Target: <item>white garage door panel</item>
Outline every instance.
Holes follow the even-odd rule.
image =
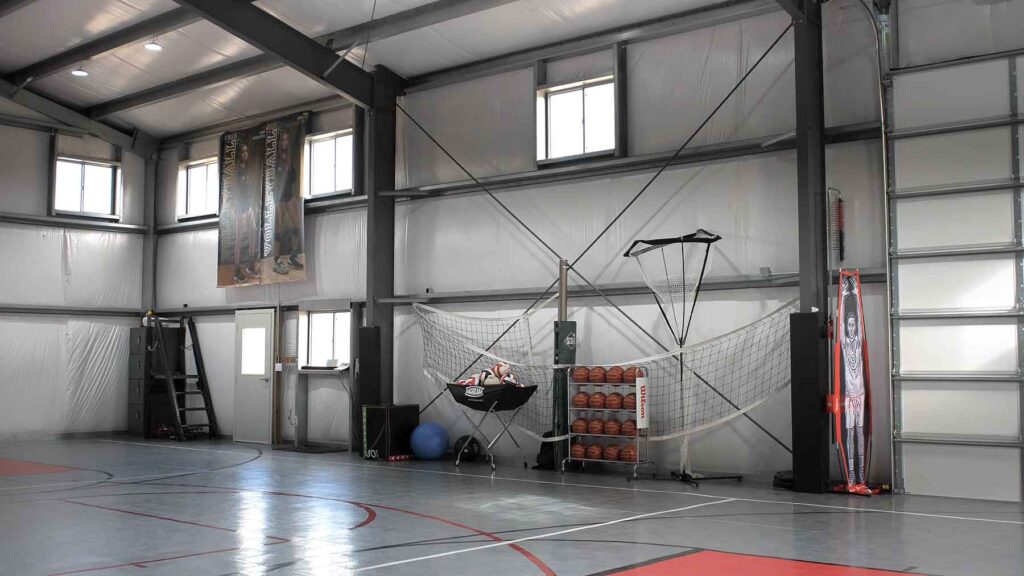
[[[1015,289],[1014,255],[1009,255],[971,257],[910,259],[898,261],[899,289],[900,311],[919,310],[1008,310],[1014,307]]]
[[[906,444],[903,449],[906,492],[910,494],[924,494],[940,496],[979,498],[993,500],[1020,501],[1020,450],[1016,448],[929,445],[925,444]]]
[[[1016,436],[1019,431],[1019,408],[1018,386],[1016,382],[989,382],[907,381],[902,384],[902,432],[906,434],[995,436]]]
[[[899,328],[899,340],[901,359],[901,369],[904,373],[923,372],[937,372],[941,373],[973,371],[984,372],[1017,372],[1017,354],[1016,323],[1002,319],[987,320],[902,321]]]
[[[896,160],[896,185],[900,189],[1003,180],[1008,180],[1011,175],[1010,151],[1011,133],[1008,127],[996,128],[895,140],[894,145]]]
[[[897,222],[897,236],[900,250],[978,245],[1004,245],[1010,243],[1013,237],[1012,204],[1012,190],[1000,190],[986,193],[949,195],[899,199],[896,204]]]
[[[1004,59],[894,76],[894,108],[892,120],[896,129],[961,122],[969,120],[1003,116],[1010,114],[1009,97],[1009,67]]]

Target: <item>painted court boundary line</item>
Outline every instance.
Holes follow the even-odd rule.
[[[367,571],[450,556],[484,550],[498,547],[516,545],[524,542],[552,537],[591,529],[604,527],[630,521],[661,515],[673,513],[730,502],[737,499],[727,498],[678,508],[635,515],[605,522],[576,527],[538,535],[529,536],[517,539],[498,542],[467,548],[400,560],[369,566],[353,569],[353,573]]]
[[[562,482],[506,477],[434,470],[332,461],[316,461],[321,464],[344,467],[370,468],[380,470],[421,473],[506,481],[558,486],[588,488],[639,493],[670,494],[680,496],[721,499],[727,496],[690,492],[607,486],[582,483]],[[994,519],[907,511],[891,510],[776,500],[738,497],[729,497],[735,501],[840,510],[859,512],[966,521],[1024,526],[1024,521]],[[243,452],[201,448],[98,439],[97,441],[141,446],[151,448],[164,448],[237,454]],[[264,454],[264,458],[295,460],[302,457]],[[61,484],[49,484],[44,486],[56,486]],[[82,481],[77,483],[86,483],[95,481]],[[124,481],[130,478],[116,480]]]

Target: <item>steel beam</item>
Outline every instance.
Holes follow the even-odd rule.
[[[371,106],[373,85],[370,75],[357,66],[340,57],[332,51],[264,11],[250,4],[248,0],[174,0],[180,4],[195,11],[213,23],[268,54],[272,54],[297,71],[322,84],[354,103],[365,108]]]
[[[36,0],[0,0],[0,19],[14,12],[35,1]]]
[[[394,190],[395,183],[396,129],[396,103],[402,80],[385,67],[379,66],[373,71],[373,107],[367,111],[364,126],[364,187],[367,203],[366,326],[380,326],[381,332],[380,400],[386,404],[391,403],[393,396],[393,367],[394,305],[384,300],[394,296],[395,197],[383,195],[382,192]]]
[[[22,86],[113,50],[125,45],[145,39],[149,39],[172,30],[178,29],[201,19],[198,15],[184,8],[177,8],[84,43],[40,61],[17,70],[8,75],[8,80],[17,85]]]
[[[0,78],[0,95],[12,101],[58,121],[94,135],[125,150],[133,152],[147,158],[157,151],[157,141],[154,137],[137,130],[131,135],[109,125],[87,117],[72,109],[26,89],[20,88]]]
[[[776,0],[777,4],[785,10],[792,18],[795,23],[801,23],[804,19],[804,14],[802,8],[803,1],[799,0]]]
[[[80,218],[45,216],[0,212],[0,222],[71,229],[92,230],[130,234],[145,234],[148,229],[144,226],[122,224],[113,222]]]
[[[334,50],[343,51],[360,42],[378,41],[411,31],[507,4],[518,0],[438,0],[431,3],[316,37],[316,41]],[[88,110],[87,114],[94,118],[100,118],[161,101],[193,91],[214,86],[279,68],[284,65],[273,54],[262,54],[166,83],[96,105]]]

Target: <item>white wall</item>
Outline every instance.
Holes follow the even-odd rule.
[[[129,318],[103,318],[101,309],[135,310],[142,306],[143,235],[34,225],[0,223],[0,245],[3,249],[6,274],[0,275],[0,305],[43,308],[70,307],[98,310],[97,316],[0,315],[0,439],[47,436],[60,433],[120,430],[127,429],[127,383],[128,329],[139,321]],[[45,132],[0,126],[0,212],[37,216],[48,216],[51,136]],[[123,154],[122,223],[143,224],[145,160],[130,154]],[[112,147],[95,139],[61,136],[62,151],[113,159]]]

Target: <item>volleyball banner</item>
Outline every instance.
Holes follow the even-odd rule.
[[[834,434],[844,484],[836,489],[857,494],[869,495],[873,493],[868,485],[871,434],[870,409],[870,377],[859,271],[839,270],[839,288],[834,340],[834,367],[833,389],[829,399],[829,407],[834,417]]]
[[[229,287],[306,280],[301,179],[303,149],[307,115],[275,120],[259,126],[224,133],[221,138],[220,155],[220,198],[217,287]]]

